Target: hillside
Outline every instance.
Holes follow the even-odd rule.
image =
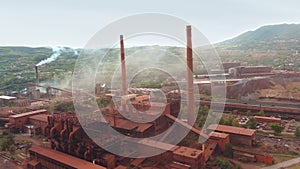
[[[300,50],[300,24],[281,24],[279,25],[269,25],[261,27],[253,31],[249,31],[242,34],[234,38],[220,43],[215,46],[223,49],[246,50]]]
[[[249,31],[235,38],[216,44],[221,59],[225,62],[240,62],[244,65],[264,65],[271,66],[275,69],[279,69],[300,70],[300,24],[282,24],[280,25],[274,25],[264,26],[253,31]],[[65,79],[70,79],[76,61],[77,57],[78,51],[71,48],[63,47],[50,48],[46,47],[33,48],[27,47],[0,47],[0,92],[6,91],[23,90],[27,82],[35,82],[35,71],[34,66],[38,64],[40,74],[39,81],[56,85],[53,83],[60,83],[69,84],[70,80],[65,83]],[[147,62],[151,62],[156,61],[160,63],[169,63],[169,66],[176,63],[170,63],[176,56],[184,60],[184,48],[174,47],[146,46],[148,47],[134,47],[126,49],[127,55],[134,55],[143,56],[140,61],[137,56],[132,63]],[[99,80],[106,81],[110,76],[119,61],[119,49],[112,49],[107,55],[107,65],[101,67],[105,70],[106,74],[99,74]],[[194,59],[195,72],[200,73],[206,73],[201,69],[201,62]],[[128,71],[135,71],[136,65],[128,66]],[[204,52],[205,57],[210,54]],[[147,54],[149,61],[145,57]]]
[[[65,47],[56,47],[52,48],[46,47],[33,48],[27,47],[0,47],[0,94],[10,94],[10,92],[23,90],[28,82],[36,82],[35,67],[37,64],[39,72],[39,83],[42,85],[49,85],[62,88],[71,86],[71,79],[76,61],[77,61],[79,50]],[[134,47],[126,49],[126,54],[133,57],[129,58],[127,63],[128,67],[127,70],[128,74],[131,72],[136,72],[136,69],[143,63],[153,62],[161,64],[165,63],[172,64],[177,64],[177,62],[172,62],[175,56],[180,56],[184,57],[184,49],[175,47],[146,46],[144,47]],[[115,70],[117,69],[120,62],[119,56],[120,56],[118,48],[113,48],[107,52],[103,61],[106,65],[100,64],[97,76],[98,81],[109,81]],[[101,50],[98,53],[92,50],[90,51],[86,50],[84,56],[94,57],[99,60],[98,56],[102,55]],[[137,84],[142,79],[148,79],[148,81],[155,80],[156,76],[149,76],[142,74],[144,76],[137,76],[135,80]]]
[[[70,48],[63,48],[61,47],[59,52],[54,50],[56,48],[44,47],[33,48],[27,47],[0,47],[0,91],[5,91],[20,90],[24,88],[27,82],[35,82],[35,71],[34,66],[39,63],[43,63],[46,61],[50,61],[46,59],[55,56],[59,56],[48,64],[44,64],[40,66],[40,81],[51,80],[55,79],[57,80],[62,79],[69,73],[73,70],[73,66],[77,58],[74,54],[74,50]]]

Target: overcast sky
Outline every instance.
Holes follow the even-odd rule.
[[[197,0],[133,0],[108,0],[104,1],[98,0],[49,0],[45,1],[41,0],[32,0],[20,1],[14,0],[6,1],[2,0],[0,6],[0,46],[60,46],[83,47],[92,36],[100,29],[111,22],[120,18],[134,14],[148,12],[153,12],[169,14],[183,19],[195,26],[213,43],[222,41],[233,37],[249,30],[253,30],[263,25],[285,23],[300,23],[300,1],[296,0],[210,0],[203,1]]]

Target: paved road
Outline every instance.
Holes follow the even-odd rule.
[[[288,167],[298,163],[300,163],[300,157],[298,158],[297,158],[286,161],[270,166],[262,168],[263,169],[279,169],[284,167]]]

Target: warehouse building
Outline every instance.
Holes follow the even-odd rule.
[[[75,157],[64,153],[47,148],[40,147],[36,146],[34,146],[29,149],[30,156],[30,160],[27,165],[27,169],[42,169],[46,168],[65,169],[88,169],[86,168],[93,169],[105,169],[105,167],[100,166],[81,159]]]
[[[210,125],[207,129],[211,131],[213,131],[215,128],[215,131],[223,133],[229,134],[230,138],[230,142],[233,144],[242,145],[252,146],[255,144],[256,140],[255,136],[256,134],[256,130],[237,127],[222,125]]]
[[[7,127],[11,129],[15,129],[21,131],[23,131],[25,129],[25,125],[29,122],[29,118],[32,116],[42,114],[47,114],[47,110],[46,109],[42,109],[40,110],[32,111],[24,113],[23,113],[12,115],[9,116],[9,123],[6,124]]]
[[[29,124],[33,125],[33,134],[36,135],[43,134],[41,135],[46,135],[45,130],[48,124],[48,114],[39,114],[37,115],[36,115],[29,117]]]
[[[208,142],[211,143],[215,143],[217,144],[220,151],[223,152],[225,151],[225,147],[227,143],[228,144],[230,143],[230,139],[229,134],[217,132],[212,132],[210,135]]]
[[[265,123],[279,123],[280,124],[281,123],[281,119],[279,118],[272,117],[258,116],[254,116],[254,118],[258,121],[256,122]]]

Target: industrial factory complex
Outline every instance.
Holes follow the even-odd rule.
[[[156,89],[142,88],[128,88],[126,80],[126,70],[124,44],[123,35],[120,36],[120,54],[122,77],[120,81],[122,85],[118,103],[110,102],[115,95],[102,84],[95,84],[95,97],[103,102],[108,101],[104,106],[99,106],[99,110],[93,110],[90,116],[85,119],[77,116],[76,109],[70,109],[66,110],[62,108],[58,111],[54,111],[50,105],[56,95],[60,95],[63,105],[72,102],[72,94],[69,89],[62,89],[39,84],[39,67],[35,65],[36,83],[28,83],[26,95],[21,97],[15,96],[0,96],[0,104],[8,108],[7,113],[0,118],[1,124],[4,129],[16,134],[33,139],[41,138],[39,144],[34,142],[26,147],[26,157],[23,161],[7,158],[24,168],[33,169],[117,169],[135,168],[156,169],[164,168],[173,169],[194,169],[217,168],[215,162],[220,158],[227,158],[233,166],[241,166],[245,163],[264,166],[273,165],[276,161],[276,153],[264,151],[261,147],[268,149],[275,149],[296,153],[300,153],[300,141],[281,138],[273,134],[272,127],[275,123],[283,127],[283,132],[291,138],[297,127],[300,119],[300,108],[297,104],[283,103],[258,102],[245,99],[251,96],[263,99],[278,99],[297,103],[297,97],[272,96],[270,91],[267,96],[262,96],[257,93],[250,95],[256,90],[266,90],[262,84],[271,77],[281,77],[285,75],[292,77],[298,77],[300,73],[296,72],[284,72],[276,71],[267,66],[249,66],[236,62],[225,62],[218,68],[225,71],[214,70],[214,74],[210,75],[203,74],[199,75],[194,74],[193,64],[192,35],[191,26],[186,26],[186,66],[187,70],[186,79],[186,88],[183,99],[178,89],[166,90],[166,103],[150,99],[150,93]],[[209,99],[201,100],[195,100],[195,94],[211,94],[211,85],[217,86],[223,84],[227,90],[226,97],[228,101],[223,106],[221,102],[213,103],[218,113],[224,113],[219,124],[198,125],[194,123],[195,106],[210,108],[212,104]],[[109,126],[124,136],[142,139],[137,142],[133,142],[112,134],[105,130],[93,131],[95,135],[102,135],[96,141],[90,138],[84,129],[92,126]],[[155,136],[164,132],[174,124],[180,126],[178,132],[189,130],[187,136],[178,144],[172,144],[172,138],[177,137],[171,131],[159,140],[150,140]],[[132,146],[134,143],[136,148],[128,152],[128,158],[108,151],[108,147],[124,148]],[[132,158],[129,155],[138,154],[145,151],[156,151],[161,149],[163,153],[150,157]],[[128,116],[138,119],[154,119],[150,122],[133,121],[123,116],[124,111]],[[186,119],[179,118],[183,102],[186,109]],[[96,116],[92,116],[101,113],[104,118],[95,120]],[[14,107],[23,107],[22,111],[9,109]],[[205,142],[198,143],[198,138],[206,138]],[[221,75],[226,77],[226,80],[217,78]],[[195,93],[194,89],[195,85],[200,93]],[[84,127],[79,121],[86,121]],[[171,140],[167,144],[166,139]]]

